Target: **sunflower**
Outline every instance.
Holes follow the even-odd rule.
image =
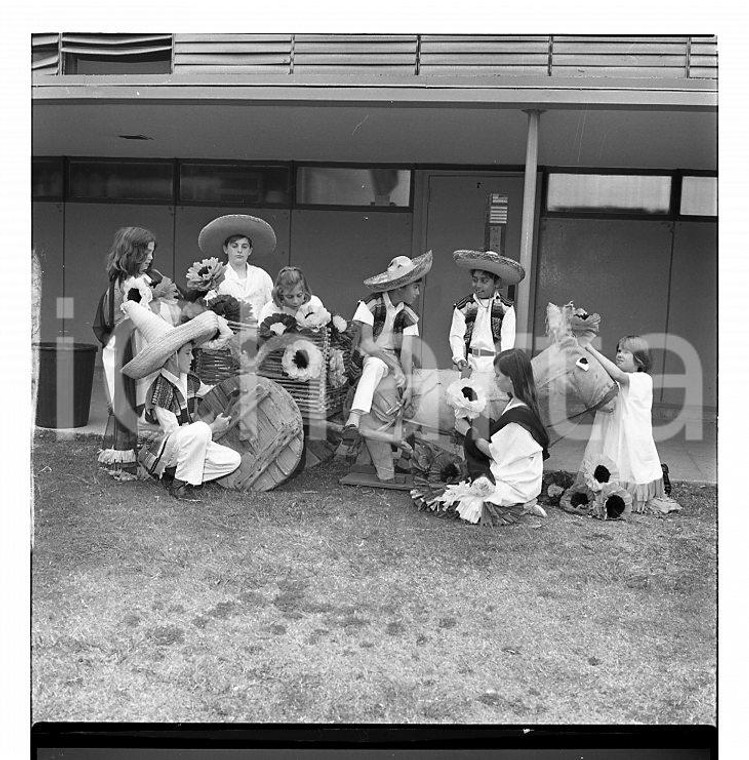
[[[454,381],[446,388],[446,402],[454,411],[456,418],[476,419],[485,409],[487,402],[486,391],[468,377]]]
[[[618,482],[605,483],[601,490],[596,496],[592,513],[594,517],[604,520],[622,519],[625,512],[631,508],[633,499],[631,494],[625,489],[620,486]]]
[[[302,339],[291,343],[285,350],[282,357],[282,367],[287,376],[294,380],[304,382],[319,377],[323,363],[323,356],[319,349],[310,341]]]
[[[321,303],[318,307],[310,301],[300,307],[296,315],[296,321],[300,329],[306,329],[316,331],[320,329],[331,321],[331,314]]]
[[[599,493],[605,485],[619,482],[620,477],[616,463],[608,457],[602,455],[593,459],[584,461],[580,467],[581,474],[588,488],[595,493]]]
[[[583,482],[577,481],[562,494],[559,503],[560,508],[569,513],[585,515],[590,514],[594,504],[595,498],[595,493]]]
[[[211,257],[194,263],[188,270],[186,276],[188,290],[205,293],[209,291],[217,289],[218,285],[223,281],[226,267],[217,257]]]
[[[140,303],[143,307],[148,307],[153,298],[153,292],[150,286],[148,285],[143,277],[129,277],[122,283],[123,299],[124,302],[131,301]]]

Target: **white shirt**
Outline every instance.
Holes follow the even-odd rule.
[[[268,317],[278,313],[295,316],[301,307],[294,308],[286,306],[279,307],[272,299],[263,306],[257,319],[260,324]],[[316,309],[324,308],[321,300],[316,295],[311,295],[309,301],[302,306],[310,305]]]
[[[490,468],[496,482],[495,492],[485,500],[501,506],[510,506],[528,501],[539,496],[542,487],[543,467],[543,450],[527,430],[517,423],[509,423],[492,436],[489,447],[491,459]],[[516,398],[512,398],[505,409],[505,412],[517,406],[527,406]]]
[[[391,301],[387,292],[383,292],[383,297],[386,310],[386,316],[384,325],[380,334],[374,342],[381,348],[393,350],[394,348],[393,332],[394,322],[397,315],[405,306],[404,302],[400,302],[394,306]],[[356,311],[353,317],[353,321],[358,321],[373,326],[374,324],[374,315],[364,301],[360,301]],[[419,336],[418,323],[404,328],[403,335]]]
[[[479,299],[474,293],[473,298],[478,308],[471,339],[470,347],[494,352],[496,349],[491,328],[491,308],[494,298],[486,299]],[[466,355],[465,337],[466,327],[465,318],[461,311],[454,308],[449,338],[453,359],[456,364],[461,360],[471,360]],[[505,307],[505,312],[500,330],[500,351],[513,348],[516,336],[516,316],[514,306]]]
[[[251,305],[252,309],[251,321],[255,321],[265,304],[272,301],[271,293],[273,286],[273,281],[264,269],[246,264],[246,279],[240,279],[231,265],[227,265],[223,281],[218,288],[218,293],[232,296]]]

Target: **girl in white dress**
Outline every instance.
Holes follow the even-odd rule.
[[[584,463],[590,463],[602,457],[607,457],[615,463],[619,471],[620,485],[633,496],[633,512],[644,512],[648,501],[664,494],[662,470],[652,431],[653,380],[648,373],[651,366],[651,360],[647,344],[640,336],[625,336],[618,343],[615,363],[609,360],[588,343],[585,347],[597,359],[619,387],[615,408],[612,414],[597,413],[584,457]]]
[[[285,266],[279,272],[271,292],[271,300],[263,306],[258,316],[258,321],[261,325],[267,318],[279,313],[288,315],[295,318],[303,306],[307,309],[324,310],[323,302],[316,296],[312,294],[304,274],[300,268],[293,266]]]

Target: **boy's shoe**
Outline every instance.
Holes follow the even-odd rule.
[[[361,435],[358,428],[352,424],[344,426],[342,433],[342,439],[338,451],[339,455],[343,456],[347,462],[352,463],[355,461],[358,451]]]
[[[672,488],[671,483],[669,477],[669,468],[667,464],[661,462],[662,473],[663,477],[664,491],[667,496],[670,496]]]
[[[197,501],[192,497],[196,496],[194,487],[185,481],[180,480],[175,478],[168,488],[170,495],[178,500]]]

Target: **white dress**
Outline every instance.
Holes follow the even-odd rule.
[[[496,484],[493,494],[487,496],[483,499],[503,507],[527,502],[538,497],[542,489],[543,467],[543,449],[525,428],[516,423],[509,423],[492,436],[489,445],[491,460],[490,468]],[[527,405],[513,397],[506,406],[505,413],[513,408]]]
[[[609,414],[597,412],[588,444],[585,451],[584,460],[591,463],[601,456],[610,458],[617,466],[621,483],[637,501],[644,501],[662,494],[662,471],[658,454],[653,438],[652,419],[653,381],[649,374],[643,372],[629,373],[629,384],[623,385],[618,383],[619,389],[614,411]]]
[[[242,321],[256,322],[261,311],[268,302],[272,302],[272,295],[273,281],[266,271],[258,267],[246,264],[246,279],[241,279],[230,265],[226,267],[224,279],[217,289],[218,294],[232,295],[241,302],[249,303],[252,308],[252,312],[249,318],[242,314]]]

